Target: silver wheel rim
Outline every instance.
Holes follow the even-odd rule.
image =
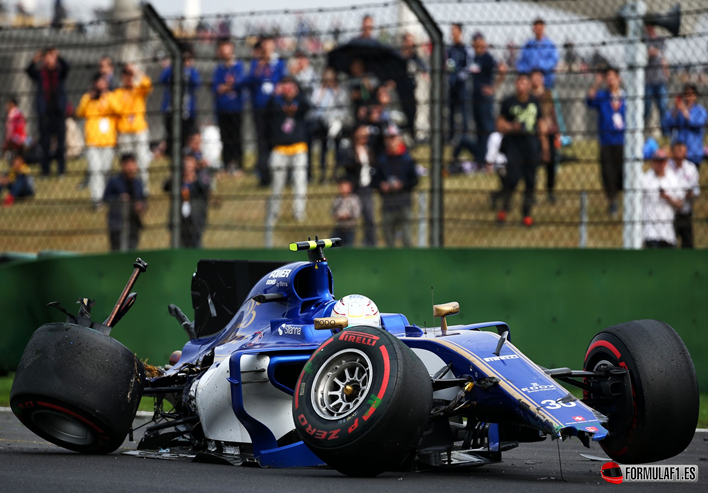
[[[311,396],[315,412],[323,419],[334,421],[343,419],[355,412],[366,400],[371,384],[373,373],[371,361],[362,351],[355,349],[345,349],[331,356],[321,367],[314,377]]]
[[[92,433],[86,425],[77,419],[61,413],[49,410],[39,410],[32,413],[32,419],[36,426],[49,435],[61,441],[77,445],[89,445],[93,443],[94,439]]]

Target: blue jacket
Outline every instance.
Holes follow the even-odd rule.
[[[143,184],[140,178],[136,178],[131,181],[127,179],[124,175],[120,174],[110,179],[104,190],[103,201],[109,205],[108,218],[108,226],[110,231],[120,231],[122,224],[122,202],[119,200],[122,194],[129,194],[132,187],[133,195],[131,199],[130,216],[130,220],[131,226],[140,229],[142,225],[140,217],[135,210],[134,205],[137,202],[145,202],[145,197]]]
[[[601,146],[612,145],[624,145],[626,99],[624,91],[621,91],[621,104],[617,112],[621,118],[621,127],[617,128],[614,114],[615,112],[611,104],[611,97],[608,89],[602,89],[597,91],[595,98],[587,98],[586,102],[587,106],[598,110],[598,133]]]
[[[461,86],[464,90],[464,84],[467,79],[468,71],[468,67],[471,57],[468,48],[463,44],[457,44],[447,47],[447,69],[449,74],[448,79],[450,87]]]
[[[184,103],[187,107],[182,109],[188,111],[189,119],[196,118],[196,93],[202,82],[198,71],[193,67],[189,67],[184,69],[185,85],[187,89],[187,97]],[[167,112],[171,110],[171,90],[173,69],[170,65],[163,70],[159,78],[159,83],[163,88],[163,97],[161,105],[161,112]]]
[[[664,127],[670,130],[672,143],[679,141],[684,142],[687,147],[687,158],[695,164],[699,164],[703,159],[704,150],[703,145],[705,125],[708,118],[708,114],[705,108],[698,104],[694,104],[689,110],[689,118],[687,119],[682,112],[672,110],[668,110],[664,115],[662,123]]]
[[[406,208],[410,208],[412,204],[412,191],[418,183],[418,178],[416,170],[416,164],[406,149],[402,154],[396,155],[389,155],[385,153],[379,158],[374,184],[379,189],[382,183],[391,179],[396,178],[402,182],[403,186],[401,190],[395,192],[381,193],[382,203],[382,207],[384,211],[394,211]]]
[[[555,81],[555,74],[554,72],[559,60],[558,52],[554,43],[545,36],[540,42],[535,39],[528,40],[522,48],[520,56],[516,63],[516,68],[519,73],[529,73],[534,69],[540,69],[544,74],[544,85],[549,88],[553,88]]]
[[[243,65],[239,60],[235,64],[229,67],[222,63],[215,68],[212,78],[212,92],[214,93],[215,111],[218,113],[222,112],[225,113],[243,112],[243,86],[245,79],[245,75]],[[234,80],[233,91],[228,92],[221,95],[217,93],[217,87],[222,84],[226,83],[226,79],[227,75],[231,75]]]
[[[258,60],[252,61],[247,81],[250,91],[253,109],[264,109],[268,103],[275,89],[275,85],[287,74],[287,68],[285,60],[279,58],[271,61],[264,70],[258,70],[259,65]]]
[[[57,68],[53,71],[49,71],[42,68],[37,64],[32,61],[26,69],[27,75],[34,81],[36,86],[35,97],[35,104],[36,110],[39,116],[43,116],[49,113],[64,115],[65,114],[68,101],[65,86],[65,82],[70,69],[69,63],[61,57],[57,58]],[[45,89],[49,84],[52,77],[56,77],[56,108],[51,109],[45,93]]]

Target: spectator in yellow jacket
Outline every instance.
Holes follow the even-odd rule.
[[[82,97],[75,113],[77,117],[86,119],[84,130],[88,168],[88,185],[94,207],[98,207],[101,203],[105,187],[106,177],[111,169],[114,157],[114,150],[117,141],[116,124],[116,119],[119,109],[116,99],[108,90],[108,81],[102,74],[95,74],[93,81],[93,88]]]
[[[147,192],[149,181],[148,169],[151,159],[151,155],[149,147],[149,130],[146,118],[146,101],[153,88],[151,79],[140,70],[135,64],[129,63],[123,68],[121,76],[122,86],[113,92],[119,110],[117,124],[119,150],[121,154],[131,153],[136,156],[142,180]]]

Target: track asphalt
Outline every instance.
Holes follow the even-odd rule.
[[[574,492],[604,489],[619,491],[663,492],[668,491],[708,491],[708,433],[698,431],[687,451],[662,463],[680,465],[699,465],[699,477],[696,483],[626,483],[612,486],[600,477],[601,462],[584,458],[580,454],[606,457],[599,446],[593,443],[591,450],[585,449],[576,438],[560,443],[563,477],[561,481],[557,443],[549,441],[526,444],[504,454],[504,463],[479,468],[440,472],[387,473],[373,479],[348,478],[328,468],[269,469],[138,458],[119,453],[136,448],[134,443],[126,441],[118,452],[102,456],[86,456],[67,451],[46,442],[29,431],[9,412],[0,412],[0,493],[27,493],[40,492],[63,493],[87,492],[96,493],[126,492],[175,493],[179,492],[198,493],[215,492],[350,493],[373,492],[398,493],[467,493],[471,491],[542,493],[553,491]]]

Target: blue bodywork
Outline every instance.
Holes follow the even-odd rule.
[[[240,360],[246,354],[265,354],[270,357],[269,380],[278,389],[291,395],[294,389],[276,380],[273,369],[282,364],[304,364],[314,351],[333,334],[330,330],[314,330],[314,319],[329,316],[335,303],[332,274],[325,259],[321,261],[290,263],[266,275],[253,286],[245,302],[225,328],[213,336],[189,341],[184,347],[179,362],[161,376],[152,380],[151,385],[160,387],[162,379],[170,377],[186,364],[195,365],[213,353],[215,363],[223,364],[228,359],[233,410],[252,438],[254,456],[263,466],[290,467],[322,464],[320,460],[301,442],[278,448],[274,434],[255,416],[251,416],[244,410],[240,378]],[[423,330],[412,324],[401,314],[382,314],[382,328],[393,334],[411,348],[430,351],[450,366],[452,375],[457,378],[467,377],[474,384],[465,388],[466,400],[474,404],[480,418],[490,423],[501,422],[535,429],[554,438],[578,435],[600,441],[608,434],[602,423],[604,417],[576,399],[507,340],[498,356],[494,354],[500,336],[488,330],[504,331],[508,329],[503,321],[450,327],[446,336],[435,336],[435,329]],[[490,428],[488,446],[490,452],[500,452],[499,428],[493,424]],[[279,300],[257,303],[253,296],[278,294]],[[474,385],[491,378],[499,380],[492,386]]]

